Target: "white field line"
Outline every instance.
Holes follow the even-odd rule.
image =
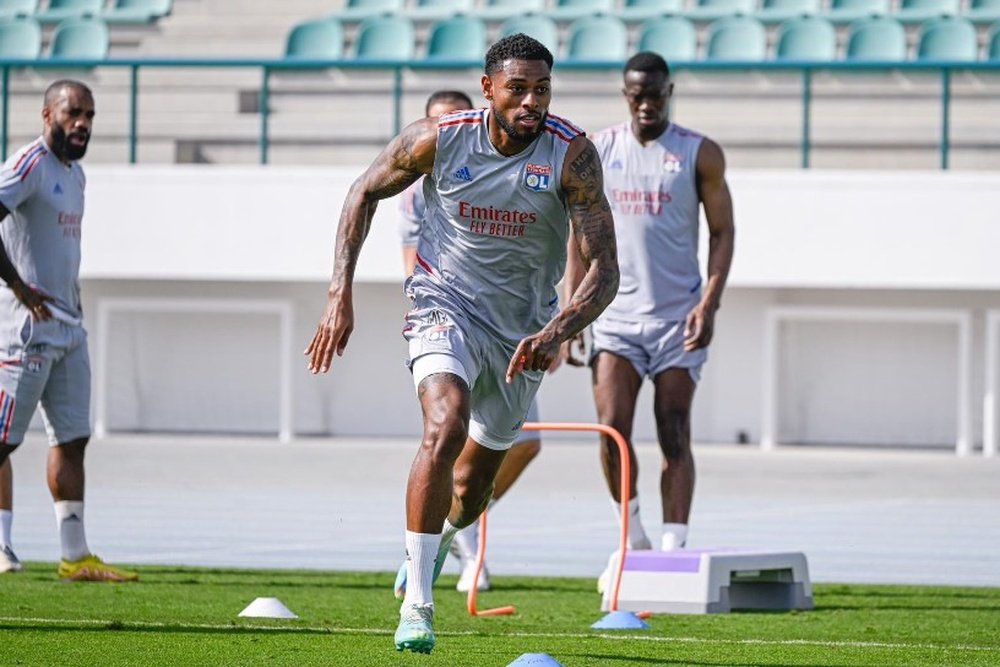
[[[695,644],[788,646],[809,646],[829,648],[861,648],[962,651],[981,652],[1000,652],[1000,646],[949,645],[937,644],[858,641],[831,641],[796,639],[781,640],[763,639],[717,639],[694,637],[675,637],[653,636],[634,633],[621,634],[599,633],[555,633],[505,632],[504,637],[570,639],[602,639],[667,643],[671,642]],[[170,623],[150,621],[131,621],[92,619],[67,619],[16,617],[0,617],[0,623],[24,624],[109,626],[116,630],[127,630],[131,628],[162,628],[200,630],[252,630],[264,632],[382,635],[393,635],[393,629],[333,627],[258,625],[249,623],[215,624],[183,623]],[[436,631],[437,636],[480,636],[487,633],[473,631]]]

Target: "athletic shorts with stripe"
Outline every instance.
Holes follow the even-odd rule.
[[[55,319],[36,323],[20,304],[0,318],[0,442],[18,446],[23,440],[37,406],[41,404],[42,414],[50,446],[90,436],[90,413],[91,374],[86,332],[82,325],[68,323]]]
[[[471,391],[471,415],[468,434],[482,446],[496,450],[508,450],[514,442],[535,438],[534,434],[522,436],[519,428],[525,422],[544,373],[540,371],[523,371],[508,385],[505,378],[507,369],[514,350],[471,322],[459,309],[414,302],[414,309],[407,314],[407,325],[403,332],[409,347],[409,365],[416,388],[427,376],[438,373],[451,373],[463,379]]]
[[[702,348],[688,352],[683,349],[685,321],[650,320],[629,322],[607,317],[600,317],[591,325],[592,341],[590,359],[591,366],[600,352],[610,352],[631,362],[639,376],[653,379],[662,372],[671,368],[686,368],[695,382],[699,381],[701,368],[707,359],[707,348]]]

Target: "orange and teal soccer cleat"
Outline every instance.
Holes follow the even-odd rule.
[[[419,653],[430,654],[435,645],[436,641],[432,626],[434,610],[433,604],[418,604],[404,606],[400,612],[400,623],[395,633],[394,640],[397,651],[408,650]]]
[[[138,574],[133,572],[104,563],[98,556],[91,554],[77,561],[71,561],[61,560],[58,570],[58,577],[65,581],[114,582],[126,582],[138,580]]]

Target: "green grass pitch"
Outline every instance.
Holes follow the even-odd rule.
[[[592,579],[493,577],[494,591],[480,595],[480,608],[510,604],[517,606],[516,616],[472,618],[465,612],[465,596],[454,591],[455,577],[443,576],[436,591],[438,645],[431,656],[395,652],[392,639],[399,607],[391,595],[392,574],[332,572],[140,567],[141,581],[134,584],[69,584],[56,581],[54,564],[32,563],[19,575],[0,575],[0,665],[100,666],[283,665],[502,667],[525,653],[547,653],[566,667],[604,667],[657,665],[874,666],[897,665],[1000,665],[1000,589],[856,585],[815,585],[815,611],[786,613],[738,613],[704,616],[654,615],[647,631],[595,631],[589,626],[602,616]],[[238,618],[238,613],[256,597],[278,597],[300,617],[286,621]]]

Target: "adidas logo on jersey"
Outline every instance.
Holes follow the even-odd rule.
[[[63,193],[63,188],[62,188],[60,183],[56,183],[54,187],[53,192],[55,195],[62,195]]]
[[[469,169],[466,165],[462,167],[453,174],[457,179],[468,182],[472,182],[473,178]]]

